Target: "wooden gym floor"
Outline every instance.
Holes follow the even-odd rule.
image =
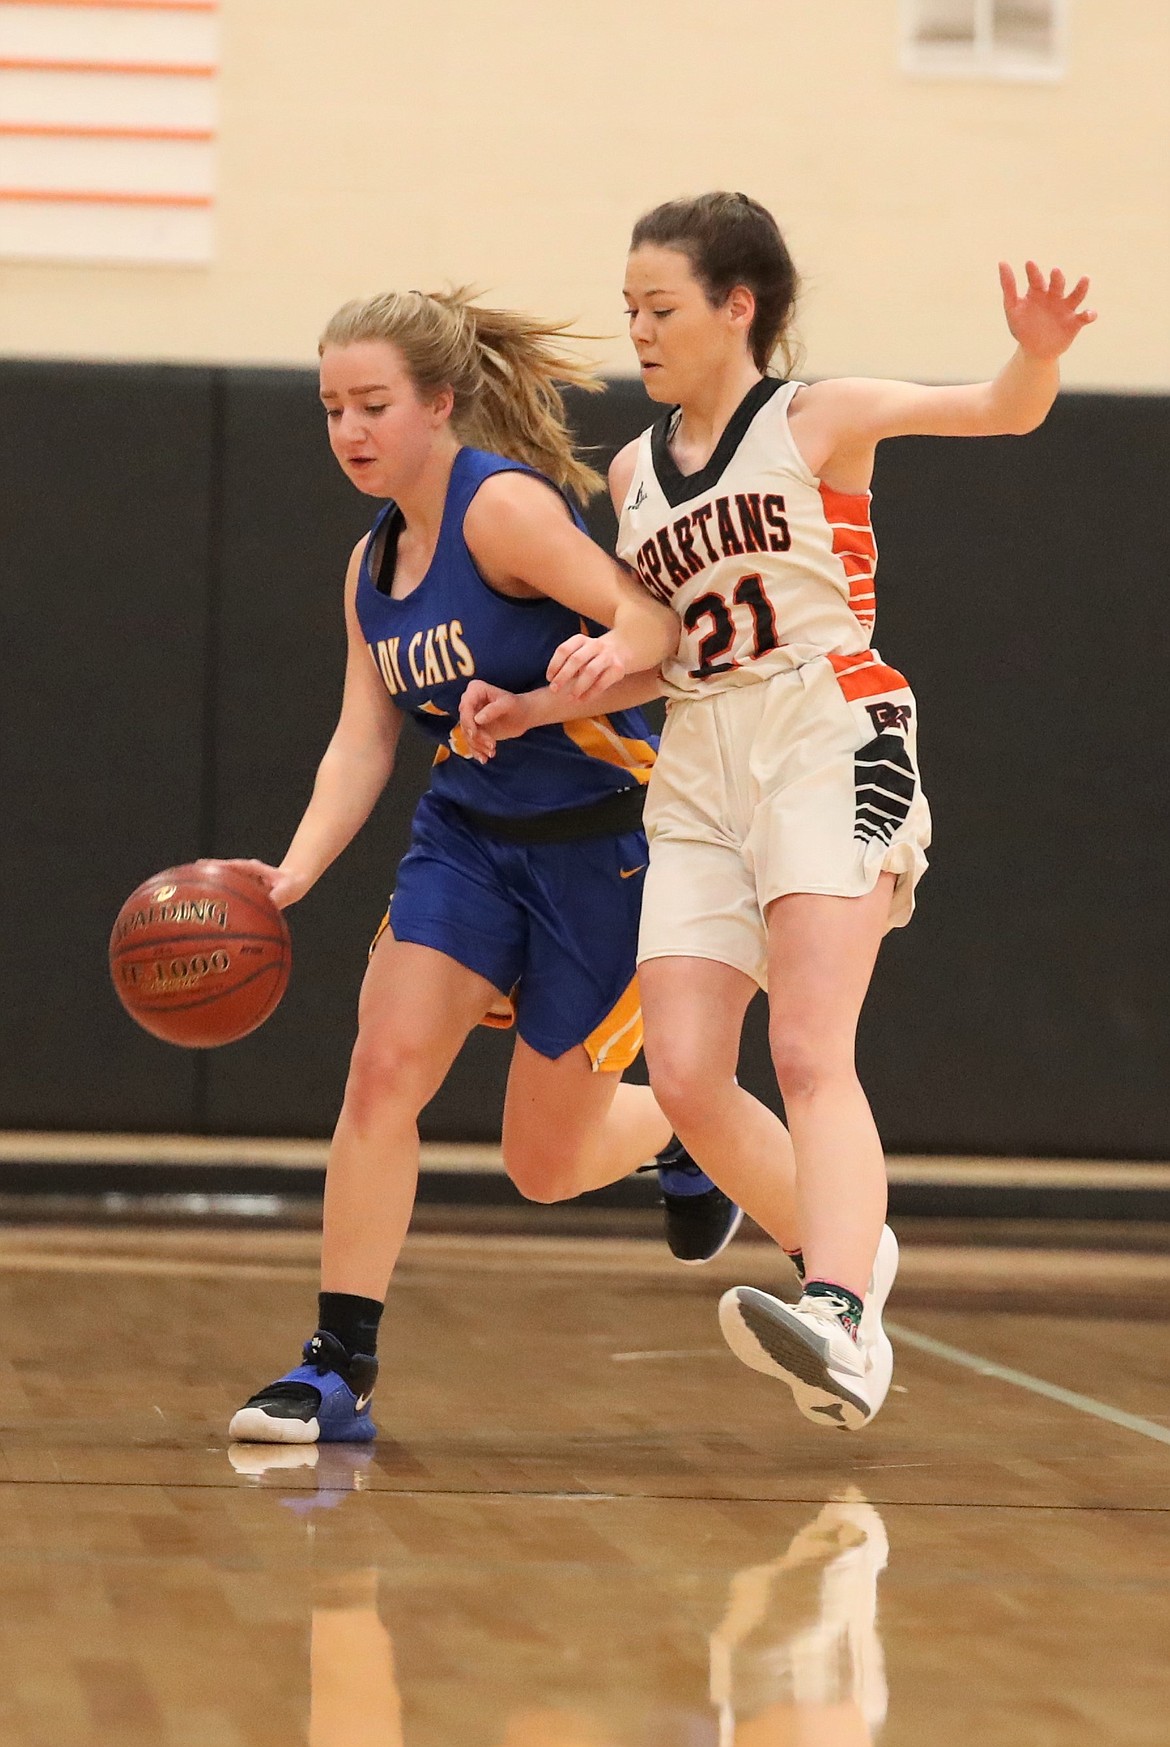
[[[740,1366],[723,1347],[714,1317],[718,1291],[737,1280],[779,1287],[783,1266],[766,1245],[738,1244],[708,1270],[680,1270],[657,1243],[422,1236],[411,1238],[384,1323],[379,1442],[370,1451],[228,1448],[224,1431],[231,1409],[292,1359],[312,1320],[316,1242],[313,1233],[27,1228],[0,1237],[4,1340],[0,1432],[0,1739],[6,1747],[856,1747],[1165,1747],[1170,1733],[1170,1257],[1154,1254],[974,1251],[910,1243],[891,1311],[898,1357],[895,1392],[875,1425],[856,1437],[806,1425],[784,1390]]]

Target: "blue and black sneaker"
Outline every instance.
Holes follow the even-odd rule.
[[[657,1171],[664,1203],[666,1236],[671,1253],[684,1264],[697,1265],[710,1261],[724,1249],[737,1232],[743,1217],[742,1209],[711,1181],[687,1152],[679,1140],[675,1138],[657,1155],[655,1163],[641,1169]]]
[[[298,1444],[368,1442],[376,1437],[376,1428],[368,1410],[378,1371],[378,1360],[370,1355],[350,1355],[333,1335],[319,1329],[303,1348],[303,1364],[252,1397],[231,1419],[228,1437],[239,1442]]]

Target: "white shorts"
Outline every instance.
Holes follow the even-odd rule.
[[[766,906],[783,895],[807,893],[857,897],[872,891],[883,871],[896,874],[888,928],[908,923],[930,840],[930,816],[916,766],[916,704],[905,679],[870,650],[856,656],[824,656],[755,684],[722,690],[708,697],[671,702],[644,812],[651,858],[644,889],[638,960],[689,955],[725,963],[767,987]]]

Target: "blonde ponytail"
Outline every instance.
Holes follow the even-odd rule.
[[[455,400],[452,422],[462,441],[531,465],[585,503],[603,486],[601,476],[575,453],[559,385],[570,384],[589,393],[603,390],[603,382],[557,343],[570,334],[569,327],[513,311],[488,308],[474,303],[471,289],[463,287],[440,293],[398,292],[347,303],[332,317],[320,339],[319,350],[377,339],[393,344],[401,354],[417,391],[425,397],[450,386]]]

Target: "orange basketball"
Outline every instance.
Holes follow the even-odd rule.
[[[162,1040],[192,1048],[212,1048],[237,1040],[257,1028],[274,1010],[287,987],[291,966],[291,943],[285,920],[257,877],[210,859],[165,870],[140,885],[120,909],[109,944],[110,971],[119,1000],[140,1026]]]

